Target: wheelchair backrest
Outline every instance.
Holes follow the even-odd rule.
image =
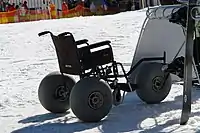
[[[75,40],[72,34],[68,33],[66,34],[56,36],[52,35],[52,39],[55,46],[58,59],[58,61],[61,73],[65,73],[69,74],[78,75],[81,73],[81,69],[80,62],[78,58],[77,47],[75,43]]]

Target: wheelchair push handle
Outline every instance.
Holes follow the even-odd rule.
[[[44,32],[40,32],[38,35],[38,36],[42,36],[49,33],[52,35],[53,35],[52,32],[48,31],[42,31]]]
[[[38,36],[42,36],[49,33],[52,35],[53,35],[53,33],[49,31],[42,31],[44,32],[40,32],[38,35]],[[64,32],[58,35],[59,37],[62,36],[69,35],[73,35],[69,32]]]

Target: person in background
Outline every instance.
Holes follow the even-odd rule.
[[[24,1],[23,5],[21,6],[24,7],[25,10],[28,10],[27,1]]]
[[[50,1],[49,2],[49,9],[50,19],[56,19],[57,17],[57,16],[56,13],[57,15],[56,11],[56,7],[54,3]]]
[[[63,0],[62,7],[62,15],[65,16],[67,15],[69,8],[68,9],[68,4],[64,1]]]
[[[6,10],[6,8],[8,3],[4,1],[3,2],[4,13]]]
[[[113,0],[112,3],[112,7],[119,7],[119,2],[117,0]]]
[[[90,6],[90,0],[84,0],[84,7],[89,8]]]
[[[84,0],[78,0],[77,3],[77,5],[84,7]]]
[[[11,4],[9,2],[6,6],[6,12],[9,12],[11,8]]]
[[[47,3],[49,3],[45,0],[43,0],[42,3],[42,9],[43,19],[47,19],[48,17],[48,10]]]
[[[101,8],[105,11],[107,11],[108,10],[107,3],[105,0],[102,0],[102,3]]]
[[[22,6],[22,3],[20,1],[19,3],[19,8],[23,7]]]
[[[94,15],[96,13],[96,9],[97,10],[95,5],[93,1],[92,1],[90,5],[90,10]]]
[[[3,12],[3,0],[0,0],[0,12]]]
[[[9,11],[13,11],[16,10],[15,7],[15,3],[11,3],[13,4],[11,5]]]
[[[69,9],[71,9],[75,8],[76,4],[75,6],[76,1],[74,0],[68,0],[68,5]]]
[[[135,0],[134,1],[134,6],[135,10],[139,10],[140,8],[139,2]]]
[[[69,10],[68,5],[65,0],[64,2],[63,0],[62,7],[62,11],[68,11]]]
[[[26,16],[28,12],[27,2],[25,0],[24,2],[19,8],[20,21],[23,21],[21,22],[26,21]]]
[[[133,4],[132,0],[128,0],[127,4],[126,5],[126,11],[131,11],[131,9],[133,5]]]
[[[15,9],[19,9],[20,8],[18,4],[17,6],[16,4]]]

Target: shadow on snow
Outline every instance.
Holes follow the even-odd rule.
[[[30,123],[35,123],[33,124],[16,130],[11,133],[41,133],[39,132],[46,133],[58,133],[63,132],[70,133],[79,132],[90,129],[95,128],[101,132],[106,133],[129,132],[136,130],[142,132],[146,132],[151,133],[160,132],[164,129],[170,126],[175,124],[179,124],[180,117],[177,119],[169,120],[163,124],[158,124],[156,121],[156,117],[160,116],[162,113],[166,113],[172,111],[180,110],[182,106],[182,95],[176,96],[174,101],[167,101],[160,104],[152,105],[148,105],[140,101],[135,94],[128,93],[125,98],[124,103],[117,107],[114,107],[105,119],[100,122],[96,123],[85,123],[78,121],[71,123],[66,123],[71,119],[76,119],[75,117],[69,116],[65,114],[61,115],[57,115],[49,113],[29,117],[18,122],[23,124]],[[151,118],[155,120],[152,128],[146,129],[142,128],[141,124],[146,118]],[[200,92],[196,91],[193,95],[192,100],[194,101],[198,100],[198,95]],[[192,113],[190,117],[200,115],[200,113]],[[171,132],[178,129],[181,126],[176,126]],[[59,118],[64,115],[66,115],[64,120]],[[50,120],[55,119],[56,117],[57,119],[50,122],[47,121]]]

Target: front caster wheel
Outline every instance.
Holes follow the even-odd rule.
[[[113,96],[113,105],[117,106],[121,104],[122,102],[122,100],[123,98],[119,89],[115,89],[112,94]]]

